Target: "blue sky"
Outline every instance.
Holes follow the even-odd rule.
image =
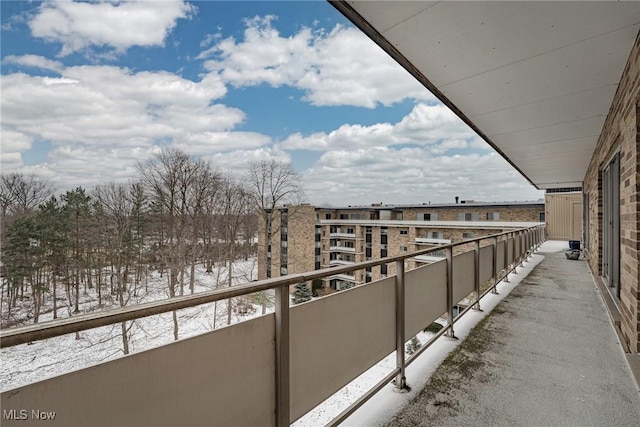
[[[249,161],[273,158],[291,162],[300,174],[311,204],[344,204],[451,202],[455,197],[485,201],[534,200],[543,196],[445,107],[325,1],[199,2],[169,1],[50,2],[1,1],[2,172],[32,173],[52,181],[61,191],[81,185],[89,188],[108,181],[125,182],[136,177],[136,165],[166,146],[178,147],[194,156],[209,160],[219,169],[241,176]]]

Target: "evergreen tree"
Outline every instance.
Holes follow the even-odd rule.
[[[406,352],[409,356],[410,355],[414,354],[417,350],[421,348],[422,344],[415,335],[409,342],[406,346]]]
[[[292,299],[292,304],[299,304],[308,301],[312,299],[312,293],[307,283],[296,283]]]

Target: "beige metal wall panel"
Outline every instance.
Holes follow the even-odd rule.
[[[473,251],[472,251],[454,256],[453,261],[453,301],[455,305],[473,291],[475,287],[475,256]]]
[[[405,336],[409,338],[415,335],[447,311],[446,302],[446,261],[438,261],[438,262],[408,271],[405,276]]]
[[[187,339],[2,393],[2,410],[27,410],[29,419],[25,421],[3,419],[2,426],[26,426],[32,424],[52,426],[202,426],[266,426],[275,424],[275,381],[274,316],[268,315],[192,338]],[[55,411],[55,418],[44,422],[31,419],[31,410]]]
[[[291,419],[296,420],[345,385],[381,360],[395,349],[395,277],[389,277],[381,280],[340,292],[312,302],[292,307],[290,315],[291,346],[290,361]],[[244,404],[251,401],[243,398]]]
[[[480,248],[480,282],[481,284],[485,282],[490,279],[493,275],[493,245]]]
[[[576,192],[574,193],[553,193],[545,195],[545,212],[547,239],[552,240],[580,240],[580,231],[582,227],[582,192]]]
[[[497,270],[498,272],[505,268],[504,256],[505,246],[505,242],[503,241],[499,241],[497,247]]]

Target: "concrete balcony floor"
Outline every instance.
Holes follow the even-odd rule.
[[[485,304],[484,309],[493,309],[469,331],[460,326],[460,335],[468,335],[433,372],[422,373],[407,371],[407,382],[416,387],[403,398],[390,399],[405,404],[392,409],[387,407],[387,414],[375,415],[375,409],[366,417],[367,407],[360,408],[360,414],[344,423],[348,425],[364,421],[369,424],[396,426],[640,426],[640,394],[630,368],[638,356],[625,356],[585,260],[572,261],[565,258],[564,251],[558,251],[558,242],[546,242],[525,268],[529,274],[516,286],[505,284],[497,288],[512,291],[499,302]],[[471,313],[467,315],[482,317],[482,313]]]
[[[539,252],[545,257],[516,288],[493,309],[434,373],[423,390],[418,393],[389,424],[393,426],[442,425],[573,426],[636,426],[640,424],[640,397],[623,352],[585,261],[568,261],[562,252],[544,252],[544,245]]]

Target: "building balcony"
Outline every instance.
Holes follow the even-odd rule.
[[[3,392],[2,404],[5,415],[31,407],[54,412],[60,425],[120,425],[287,425],[298,420],[301,425],[314,425],[313,412],[326,412],[322,403],[349,383],[390,356],[395,362],[362,394],[339,398],[342,412],[318,424],[349,422],[364,426],[395,415],[397,425],[414,425],[415,420],[432,416],[423,409],[466,408],[461,423],[474,419],[487,425],[502,421],[518,424],[558,425],[588,420],[595,425],[623,425],[638,418],[638,395],[621,365],[625,363],[584,261],[566,261],[562,252],[547,254],[539,248],[543,238],[542,227],[506,233],[492,245],[453,256],[454,244],[445,246],[446,260],[404,272],[404,260],[432,252],[428,249],[379,260],[299,274],[157,302],[2,331],[1,347],[24,346],[33,341],[119,323],[270,289],[275,289],[277,311],[254,319],[95,366]],[[289,308],[289,286],[319,278],[354,279],[347,272],[395,262],[398,274]],[[451,350],[458,344],[461,356],[457,366],[445,363],[444,374],[436,370],[434,383],[427,383],[423,357],[444,360],[444,355],[434,356],[443,346]],[[405,353],[405,342],[441,317],[446,326],[409,358]],[[452,314],[457,303],[471,296],[471,303],[459,317]],[[433,390],[449,401],[447,407],[429,400]],[[439,388],[443,384],[464,388],[464,393],[448,392]],[[517,285],[518,279],[539,264],[540,269]],[[489,315],[488,320],[471,333],[472,324]],[[20,425],[20,420],[4,418],[3,425]],[[389,400],[397,399],[396,409],[390,410]],[[426,399],[404,405],[418,395]],[[393,393],[394,388],[409,390],[406,394]],[[481,283],[495,284],[482,291]],[[484,312],[472,310],[478,303]]]
[[[334,259],[336,260],[330,260],[330,266],[349,265],[354,264],[354,261],[343,260],[339,259]]]
[[[414,243],[417,244],[442,245],[451,243],[451,239],[426,238],[422,237],[416,237]]]
[[[356,234],[354,233],[338,232],[334,232],[336,233],[330,233],[330,238],[341,238],[354,239],[356,238]]]
[[[357,281],[354,275],[343,273],[344,274],[339,274],[331,276],[330,275],[330,279],[334,279],[356,283]]]
[[[356,251],[357,250],[353,247],[337,246],[331,246],[330,249],[331,252],[344,252],[355,253]]]
[[[414,260],[419,262],[426,263],[432,263],[440,261],[446,259],[445,257],[428,255],[421,255],[414,257]]]

